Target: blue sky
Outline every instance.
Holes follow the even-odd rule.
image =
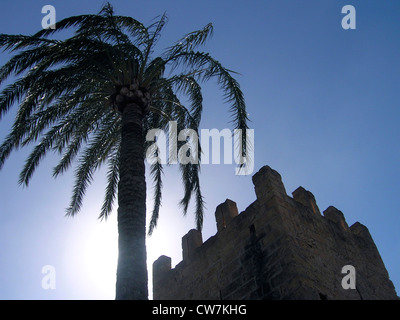
[[[227,67],[241,73],[237,78],[244,93],[251,121],[250,127],[255,130],[255,172],[266,164],[281,173],[288,195],[300,185],[313,193],[322,212],[331,204],[343,212],[349,225],[358,221],[367,226],[376,244],[397,291],[400,287],[400,206],[399,201],[400,181],[399,112],[400,90],[400,2],[394,1],[362,0],[338,0],[204,1],[152,0],[146,1],[111,1],[117,14],[129,15],[149,25],[155,16],[168,12],[169,22],[159,43],[160,50],[169,46],[186,33],[201,28],[211,21],[214,25],[214,35],[204,48]],[[116,232],[116,213],[106,222],[96,220],[103,200],[104,172],[100,171],[88,191],[81,213],[73,218],[66,218],[63,213],[69,202],[73,181],[73,170],[56,180],[51,177],[51,169],[58,159],[49,155],[38,169],[27,189],[18,185],[18,174],[30,149],[24,149],[12,154],[0,173],[0,243],[0,299],[114,299]],[[174,265],[181,261],[181,237],[196,225],[192,215],[183,216],[177,205],[182,195],[178,169],[172,166],[165,172],[163,205],[159,225],[148,242],[149,279],[151,280],[151,263],[162,254],[170,256]],[[240,212],[256,199],[250,176],[234,176],[234,165],[221,165],[202,166],[201,181],[207,207],[203,233],[204,241],[216,233],[214,214],[216,206],[227,198],[236,201]],[[31,34],[41,29],[42,7],[48,3],[56,7],[56,20],[73,15],[98,12],[104,2],[91,0],[52,1],[1,0],[0,33]],[[204,111],[201,128],[232,129],[228,109],[215,85],[212,81],[204,87]],[[356,8],[356,30],[345,30],[341,27],[342,7],[349,4]],[[40,272],[45,265],[55,266],[57,288],[45,290],[40,283],[45,275]],[[0,122],[0,141],[4,138],[10,128],[15,109]],[[4,64],[8,56],[0,53],[0,64]],[[151,186],[149,182],[149,204],[151,208]]]

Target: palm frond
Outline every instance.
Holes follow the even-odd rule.
[[[24,95],[29,88],[30,82],[31,79],[22,78],[7,86],[0,94],[0,121],[3,115],[7,113],[12,105],[20,100]]]
[[[119,140],[118,134],[119,132],[119,124],[115,122],[110,125],[102,127],[100,131],[96,132],[95,137],[88,144],[79,160],[79,164],[75,172],[75,183],[73,188],[73,192],[70,204],[66,211],[67,216],[73,216],[80,210],[85,193],[88,186],[92,181],[94,172],[106,161],[109,156],[110,152],[116,145]]]
[[[213,27],[212,23],[208,23],[204,28],[190,33],[186,35],[182,38],[173,46],[167,49],[163,56],[165,56],[167,61],[178,55],[183,52],[193,51],[197,47],[204,44],[213,34]]]
[[[13,149],[15,149],[17,144],[18,144],[19,139],[18,135],[14,132],[10,132],[6,137],[2,144],[0,146],[0,170],[1,170],[5,162],[11,153]]]
[[[50,130],[48,132],[41,140],[39,144],[35,147],[28,157],[22,170],[19,177],[19,183],[28,186],[30,179],[32,176],[40,161],[46,154],[51,149],[55,139],[57,138],[57,134],[59,130],[59,126],[55,126]]]
[[[201,87],[194,77],[185,74],[181,74],[173,77],[169,79],[172,86],[176,88],[175,91],[177,93],[182,93],[186,96],[188,96],[191,104],[190,112],[188,112],[189,116],[189,127],[196,131],[200,123],[203,106],[203,98],[201,90]]]
[[[143,63],[139,72],[139,81],[143,83],[143,79],[144,71],[148,64],[153,48],[160,36],[162,30],[167,22],[167,17],[165,13],[164,13],[159,20],[152,25],[148,28],[149,37],[145,44],[144,55]]]
[[[110,214],[112,210],[114,201],[116,196],[117,186],[118,188],[119,174],[119,167],[120,147],[118,146],[112,152],[108,160],[107,184],[105,192],[105,196],[99,217],[99,219],[107,219]]]
[[[24,48],[36,47],[40,45],[48,44],[54,44],[58,43],[58,40],[49,39],[33,36],[20,35],[16,35],[0,34],[0,47],[7,51],[13,51],[18,50]]]
[[[231,75],[232,71],[223,67],[220,62],[213,58],[209,54],[198,52],[182,52],[170,59],[174,66],[183,64],[189,73],[195,70],[203,70],[195,75],[201,81],[207,81],[215,77],[220,87],[223,92],[223,96],[226,102],[230,105],[229,110],[236,129],[240,129],[245,133],[248,128],[247,122],[249,121],[243,93],[237,80]],[[242,135],[243,156],[247,156],[246,147],[248,144],[248,134],[243,134]]]
[[[242,156],[246,156],[249,151],[247,125],[248,119],[244,97],[233,71],[226,68],[209,54],[196,51],[213,35],[213,27],[211,23],[199,30],[187,34],[171,46],[166,48],[159,57],[153,57],[156,45],[167,22],[166,14],[157,17],[152,25],[145,26],[134,18],[116,15],[111,5],[107,2],[97,14],[89,14],[69,17],[57,22],[57,29],[43,29],[31,36],[0,34],[0,48],[16,54],[0,68],[0,85],[11,76],[18,78],[0,91],[0,119],[15,105],[19,106],[10,132],[0,146],[0,170],[13,150],[36,143],[20,174],[19,182],[28,185],[33,174],[43,158],[51,151],[60,153],[60,160],[53,169],[53,174],[56,178],[77,163],[71,201],[66,215],[74,215],[80,210],[85,192],[97,169],[106,163],[108,167],[105,196],[99,218],[106,219],[111,212],[118,186],[121,148],[120,143],[121,115],[115,111],[117,104],[116,98],[122,87],[129,87],[134,84],[147,91],[151,97],[143,122],[143,131],[155,128],[167,129],[172,120],[178,131],[189,128],[198,133],[203,109],[202,83],[211,79],[216,80],[228,105],[232,120],[236,129],[241,129]],[[185,193],[179,204],[186,215],[191,200],[195,201],[196,227],[201,230],[205,205],[199,182],[200,163],[189,163],[179,166]],[[150,170],[154,188],[153,208],[148,233],[152,233],[157,224],[161,206],[163,165],[158,163],[152,163]],[[62,40],[55,39],[60,31],[73,30],[73,36]],[[177,141],[177,150],[188,141]],[[143,141],[145,147],[151,142]]]
[[[84,24],[89,25],[99,25],[105,19],[99,15],[91,14],[85,15],[80,15],[68,17],[57,22],[57,28],[53,29],[49,28],[47,29],[43,29],[33,35],[33,37],[38,38],[48,37],[49,36],[69,28],[73,27],[77,27]]]
[[[195,195],[195,200],[196,206],[195,213],[195,217],[197,229],[201,231],[202,227],[205,207],[205,203],[201,191],[199,178],[200,164],[192,164],[190,163],[185,165],[180,165],[182,180],[184,188],[184,196],[179,203],[183,210],[183,214],[186,215],[188,210],[189,205],[193,194]]]
[[[148,234],[151,235],[157,225],[161,205],[162,195],[162,189],[163,185],[162,182],[163,166],[159,162],[155,162],[155,163],[151,165],[151,174],[154,184],[154,200],[153,209],[149,226]]]

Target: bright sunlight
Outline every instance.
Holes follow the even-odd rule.
[[[118,253],[118,235],[116,223],[114,220],[99,222],[92,230],[85,244],[84,251],[84,264],[85,272],[91,280],[93,287],[100,294],[111,299],[115,299],[115,292],[116,272]]]

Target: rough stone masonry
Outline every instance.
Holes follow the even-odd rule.
[[[292,193],[293,197],[287,195],[279,173],[265,165],[253,177],[257,200],[239,214],[235,202],[228,199],[216,208],[217,233],[203,243],[201,232],[190,230],[182,239],[183,260],[171,270],[171,258],[164,256],[159,257],[153,264],[153,296],[154,300],[171,299],[218,299],[222,300],[287,299],[398,299],[395,289],[367,227],[358,222],[349,227],[341,211],[331,206],[321,214],[312,193],[300,187]],[[342,268],[347,265],[353,266],[355,271],[355,289],[342,287]]]

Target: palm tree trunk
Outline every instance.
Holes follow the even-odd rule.
[[[121,147],[120,162],[120,169],[118,189],[118,228],[119,236],[118,241],[119,251],[117,271],[116,294],[116,300],[127,300],[129,299],[140,300],[148,299],[148,282],[146,259],[146,247],[145,243],[146,233],[146,189],[145,174],[144,153],[142,125],[143,116],[141,107],[133,103],[125,106],[122,115]]]

